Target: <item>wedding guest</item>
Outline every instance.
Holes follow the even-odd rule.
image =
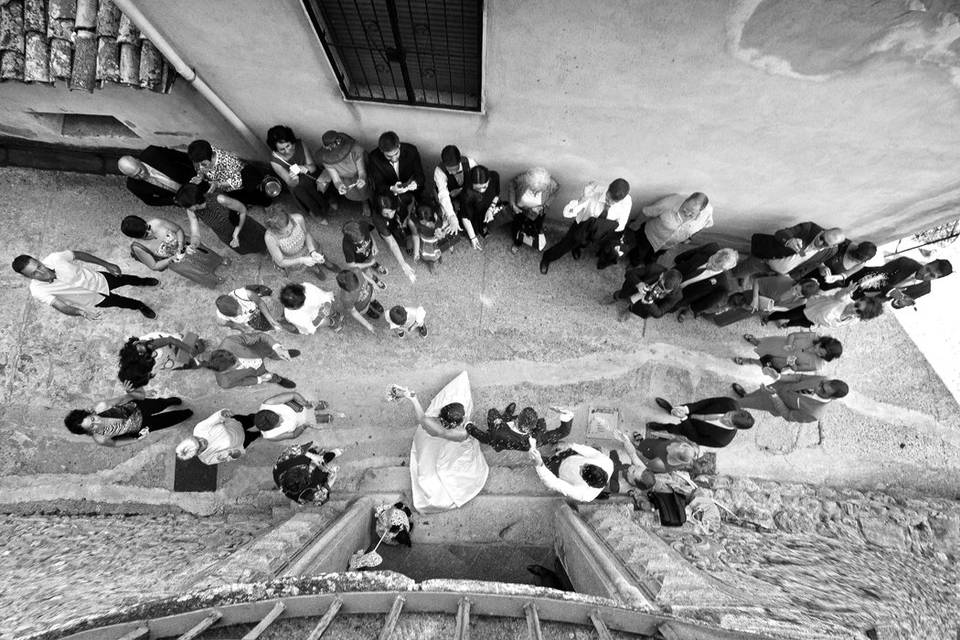
[[[118,353],[118,378],[128,390],[143,389],[155,375],[154,369],[188,369],[197,367],[196,357],[206,349],[206,342],[193,333],[184,334],[156,331],[129,338]]]
[[[209,182],[211,192],[219,192],[246,205],[268,206],[272,198],[262,190],[261,186],[266,174],[257,167],[234,154],[213,146],[207,140],[195,140],[188,145],[187,154],[195,167],[198,179]]]
[[[579,502],[590,502],[599,497],[606,487],[613,470],[613,462],[610,457],[587,445],[571,444],[563,446],[552,456],[544,461],[536,445],[536,441],[530,437],[528,454],[541,481],[550,489]]]
[[[284,317],[300,334],[313,335],[319,327],[328,326],[337,333],[343,328],[343,316],[334,309],[335,297],[333,293],[324,290],[308,282],[301,283],[289,283],[282,288],[280,295],[280,301],[284,308]]]
[[[340,289],[340,306],[344,316],[348,313],[358,322],[371,333],[375,333],[374,326],[367,320],[377,320],[381,318],[384,312],[384,308],[373,296],[373,286],[351,270],[342,270],[337,276],[337,282]]]
[[[284,276],[289,277],[293,271],[306,270],[321,280],[327,278],[322,268],[337,273],[341,268],[329,260],[319,249],[314,237],[307,228],[303,215],[296,213],[289,214],[282,206],[274,205],[271,209],[266,218],[267,230],[263,238],[268,252],[277,268]]]
[[[270,288],[263,285],[252,284],[235,289],[229,293],[221,295],[216,299],[217,319],[219,324],[244,332],[251,331],[269,331],[279,327],[292,331],[292,327],[287,325],[282,317],[282,310],[271,297],[273,292]]]
[[[883,300],[875,297],[866,297],[855,301],[851,296],[855,284],[834,293],[816,295],[808,299],[804,304],[785,311],[775,311],[766,316],[765,321],[774,321],[779,328],[794,327],[837,327],[856,322],[870,320],[883,314]]]
[[[619,300],[627,300],[628,306],[618,314],[620,321],[626,320],[631,313],[642,318],[660,318],[674,308],[682,300],[682,290],[680,286],[682,279],[681,273],[674,269],[668,269],[656,263],[628,269],[625,274],[624,282],[621,288],[602,302],[609,305]]]
[[[324,225],[328,224],[326,217],[329,206],[321,190],[322,183],[318,182],[320,172],[308,148],[294,133],[292,129],[283,125],[275,125],[268,130],[266,142],[271,151],[270,165],[273,170],[287,186],[296,201],[303,210],[310,213],[319,224]]]
[[[221,194],[211,201],[207,200],[206,196],[210,183],[202,182],[198,184],[191,183],[185,184],[176,195],[176,204],[184,208],[192,230],[201,221],[217,235],[221,242],[240,254],[263,253],[267,250],[264,241],[264,227],[251,216],[247,206],[240,201]]]
[[[545,247],[545,238],[542,233],[543,226],[549,206],[560,187],[545,168],[534,167],[516,176],[509,183],[507,189],[507,202],[514,215],[512,226],[513,246],[510,251],[517,253],[522,245],[526,244],[541,252]]]
[[[839,228],[825,229],[813,222],[804,222],[796,225],[778,230],[772,236],[767,234],[754,234],[751,239],[751,255],[764,261],[773,272],[779,274],[787,274],[808,261],[812,261],[818,266],[817,256],[830,256],[831,248],[835,247],[845,240],[844,231]]]
[[[379,250],[371,232],[375,229],[372,223],[365,221],[352,220],[344,224],[342,228],[343,235],[342,248],[345,260],[345,268],[355,270],[381,290],[385,289],[386,285],[379,277],[388,273],[387,269],[378,262],[377,258]]]
[[[254,414],[233,414],[227,409],[222,409],[199,422],[193,429],[192,434],[180,442],[176,448],[175,453],[180,460],[198,459],[201,463],[211,466],[238,459],[244,455],[248,447],[261,436],[260,431],[254,427]]]
[[[165,411],[170,407],[182,405],[182,400],[176,397],[164,398],[145,398],[137,394],[127,393],[117,397],[99,402],[91,409],[75,409],[70,411],[64,419],[65,426],[72,433],[91,436],[97,444],[112,447],[128,446],[154,432],[174,426],[191,417],[194,413],[188,409]]]
[[[465,425],[469,435],[483,444],[489,445],[497,452],[508,450],[526,451],[530,449],[530,439],[533,439],[538,447],[558,443],[570,433],[574,416],[572,411],[551,407],[551,409],[559,414],[560,424],[557,428],[547,431],[546,420],[538,415],[532,407],[525,407],[518,416],[516,412],[516,403],[512,402],[501,412],[494,408],[489,409],[487,415],[487,427],[485,432],[472,423]]]
[[[478,164],[472,159],[462,155],[459,149],[454,145],[446,145],[441,152],[440,164],[434,168],[433,176],[437,199],[444,221],[444,227],[447,233],[459,233],[461,229],[459,218],[463,200],[468,184],[469,173]]]
[[[361,203],[363,216],[371,216],[370,201],[373,195],[372,186],[367,176],[367,154],[355,139],[345,133],[329,130],[323,133],[319,155],[324,168],[318,182],[318,189],[325,191],[331,182],[339,196],[351,201]]]
[[[877,298],[885,302],[890,300],[894,309],[913,305],[916,299],[931,292],[931,281],[951,274],[953,270],[952,265],[948,260],[940,259],[932,261],[924,265],[905,256],[902,256],[877,267],[865,267],[849,277],[853,300],[864,296]]]
[[[122,273],[120,267],[87,252],[66,250],[49,254],[42,261],[28,255],[19,255],[12,261],[12,270],[31,280],[29,287],[31,295],[37,300],[52,307],[63,314],[95,320],[101,318],[101,308],[120,308],[140,311],[143,316],[153,320],[157,313],[141,301],[116,294],[112,290],[125,286],[156,286],[160,282],[154,278],[144,278]],[[81,262],[99,266],[103,270],[94,270],[84,266]]]
[[[627,253],[631,266],[650,263],[667,250],[685,242],[702,230],[713,226],[713,208],[706,195],[700,192],[695,192],[687,197],[677,194],[669,195],[641,209],[646,219],[635,233],[634,245]]]
[[[237,386],[248,386],[271,382],[286,388],[295,388],[296,384],[290,380],[266,369],[263,359],[289,360],[300,355],[300,350],[288,349],[265,333],[253,332],[229,335],[215,349],[200,356],[200,366],[214,371],[218,385],[222,388],[231,388]]]
[[[399,198],[389,194],[376,197],[372,218],[372,222],[378,233],[410,282],[415,282],[416,278],[413,268],[404,259],[402,247],[406,249],[407,253],[414,256],[420,256],[420,239],[416,224],[416,216],[402,205]]]
[[[491,171],[482,165],[477,165],[470,170],[467,184],[461,196],[460,219],[460,224],[475,250],[482,250],[482,238],[486,238],[489,232],[490,225],[505,205],[500,201],[500,175],[495,171]]]
[[[404,207],[411,211],[422,199],[426,185],[419,151],[415,145],[401,141],[395,132],[389,131],[380,135],[377,148],[369,153],[369,174],[373,184],[374,195],[393,195],[398,197]]]
[[[415,330],[419,333],[420,337],[426,337],[428,333],[425,323],[425,311],[422,306],[414,307],[405,307],[401,305],[396,305],[389,310],[388,320],[389,326],[396,336],[402,338],[406,334]]]
[[[739,430],[751,429],[754,425],[754,419],[748,411],[742,409],[736,400],[726,397],[714,397],[681,405],[673,405],[665,399],[658,397],[654,399],[660,408],[674,416],[681,419],[681,423],[670,423],[648,422],[646,426],[650,430],[664,432],[681,436],[697,445],[718,448],[724,447],[731,443]]]
[[[831,379],[822,376],[793,374],[777,376],[776,381],[768,385],[762,385],[754,392],[747,394],[743,387],[737,383],[730,385],[738,397],[741,408],[758,410],[767,412],[791,422],[815,422],[819,420],[828,406],[833,400],[845,397],[848,393],[848,385],[841,380]]]
[[[754,346],[758,358],[735,357],[733,361],[739,365],[752,364],[770,368],[777,372],[789,369],[795,372],[821,372],[825,364],[841,357],[843,350],[841,342],[830,336],[822,336],[816,333],[807,331],[798,331],[785,336],[771,336],[760,339],[751,334],[744,334],[743,338]]]
[[[271,397],[263,401],[254,417],[254,423],[264,439],[272,441],[297,438],[308,428],[316,428],[317,423],[331,423],[334,417],[332,413],[327,413],[328,403],[321,400],[310,402],[297,392],[286,392]]]
[[[192,162],[187,154],[173,149],[150,145],[136,156],[124,155],[118,159],[118,170],[127,177],[126,188],[146,204],[152,206],[174,206],[177,191],[194,176],[196,172]]]
[[[826,290],[841,287],[848,277],[865,266],[865,264],[876,256],[877,248],[873,242],[856,242],[846,239],[837,245],[826,250],[827,256],[816,265],[809,261],[791,271],[790,276],[798,281],[808,277],[816,279],[822,290]]]
[[[130,215],[125,217],[121,223],[121,230],[126,236],[144,241],[131,243],[130,247],[132,256],[150,269],[159,272],[169,270],[207,288],[215,288],[224,282],[226,278],[215,273],[218,268],[230,264],[228,260],[206,247],[199,239],[199,232],[195,217],[191,221],[191,230],[189,242],[180,226],[163,218],[153,218],[146,220],[137,216]]]
[[[302,444],[290,445],[278,458],[273,469],[274,482],[286,497],[300,504],[313,504],[318,506],[326,503],[329,498],[329,493],[339,473],[339,467],[331,463],[343,453],[341,449],[325,450],[317,443],[309,442]]]

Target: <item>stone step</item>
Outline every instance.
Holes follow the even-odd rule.
[[[285,521],[262,534],[214,566],[186,582],[184,588],[199,589],[235,583],[253,582],[271,579],[284,564],[305,545],[325,529],[346,509],[348,502],[340,500],[332,500],[321,507],[300,507]]]

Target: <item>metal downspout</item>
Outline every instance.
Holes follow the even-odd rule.
[[[263,143],[229,106],[210,88],[191,66],[187,64],[168,41],[152,24],[135,5],[133,0],[113,0],[115,4],[131,21],[157,48],[181,76],[199,92],[229,123],[247,142],[258,158],[263,152]]]

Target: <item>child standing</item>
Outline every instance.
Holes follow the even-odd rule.
[[[417,219],[416,224],[420,239],[420,259],[425,262],[430,272],[435,275],[443,258],[439,244],[442,222],[437,211],[431,205],[420,205],[417,209]]]
[[[389,313],[388,320],[391,328],[397,336],[402,338],[406,333],[417,329],[421,337],[427,337],[427,329],[425,325],[425,310],[422,306],[416,307],[406,307],[399,305],[392,307]]]

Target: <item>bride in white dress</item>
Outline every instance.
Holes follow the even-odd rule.
[[[482,490],[488,476],[489,468],[481,452],[480,443],[468,435],[465,428],[473,408],[469,379],[466,372],[462,372],[435,396],[425,412],[414,392],[406,390],[405,397],[410,399],[419,421],[411,449],[410,467],[414,508],[421,513],[431,513],[462,507]]]

